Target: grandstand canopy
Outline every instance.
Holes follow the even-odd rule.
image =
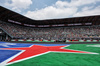
[[[57,19],[43,20],[34,20],[29,18],[17,13],[5,8],[1,6],[0,7],[0,20],[4,21],[9,22],[8,20],[11,20],[19,22],[22,24],[26,24],[35,25],[48,25],[61,24],[67,24],[80,23],[92,22],[94,24],[100,24],[100,15],[91,16],[79,17],[67,18],[61,19]],[[33,15],[34,15],[34,14],[33,13]]]

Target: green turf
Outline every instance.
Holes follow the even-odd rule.
[[[99,54],[87,54],[73,53],[62,53],[56,52],[58,53],[54,52],[50,52],[50,53],[35,57],[27,60],[16,63],[9,65],[7,66],[100,66],[100,51],[100,47],[89,47],[91,46],[87,47],[87,45],[94,45],[96,44],[73,44],[68,47],[65,47],[65,49],[71,49],[85,51],[99,53]],[[99,45],[100,44],[98,44],[95,45]]]

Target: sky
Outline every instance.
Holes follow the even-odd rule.
[[[0,6],[2,6],[13,11],[23,15],[27,17],[35,20],[39,20],[52,19],[58,19],[65,18],[76,17],[89,16],[96,15],[100,15],[100,0],[0,0]]]

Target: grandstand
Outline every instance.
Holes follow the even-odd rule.
[[[0,33],[2,32],[5,34],[1,35],[0,36],[0,40],[3,41],[38,41],[39,42],[43,41],[47,42],[52,41],[50,42],[59,41],[65,41],[63,42],[72,41],[77,41],[81,40],[86,41],[90,40],[91,41],[99,41],[100,39],[100,15],[89,16],[83,17],[79,17],[69,18],[59,19],[43,20],[33,20],[21,15],[17,13],[0,6]],[[5,36],[5,38],[3,38],[1,37]]]

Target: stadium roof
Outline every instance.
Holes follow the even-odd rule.
[[[60,24],[64,24],[77,23],[81,23],[84,22],[82,23],[86,22],[99,23],[100,23],[100,15],[91,16],[79,17],[67,18],[61,19],[57,19],[43,20],[34,20],[29,18],[17,13],[5,8],[1,6],[0,7],[0,20],[5,21],[7,22],[9,19],[14,21],[21,22],[23,24],[37,25],[47,25]],[[34,14],[33,13],[33,15],[34,15]]]

